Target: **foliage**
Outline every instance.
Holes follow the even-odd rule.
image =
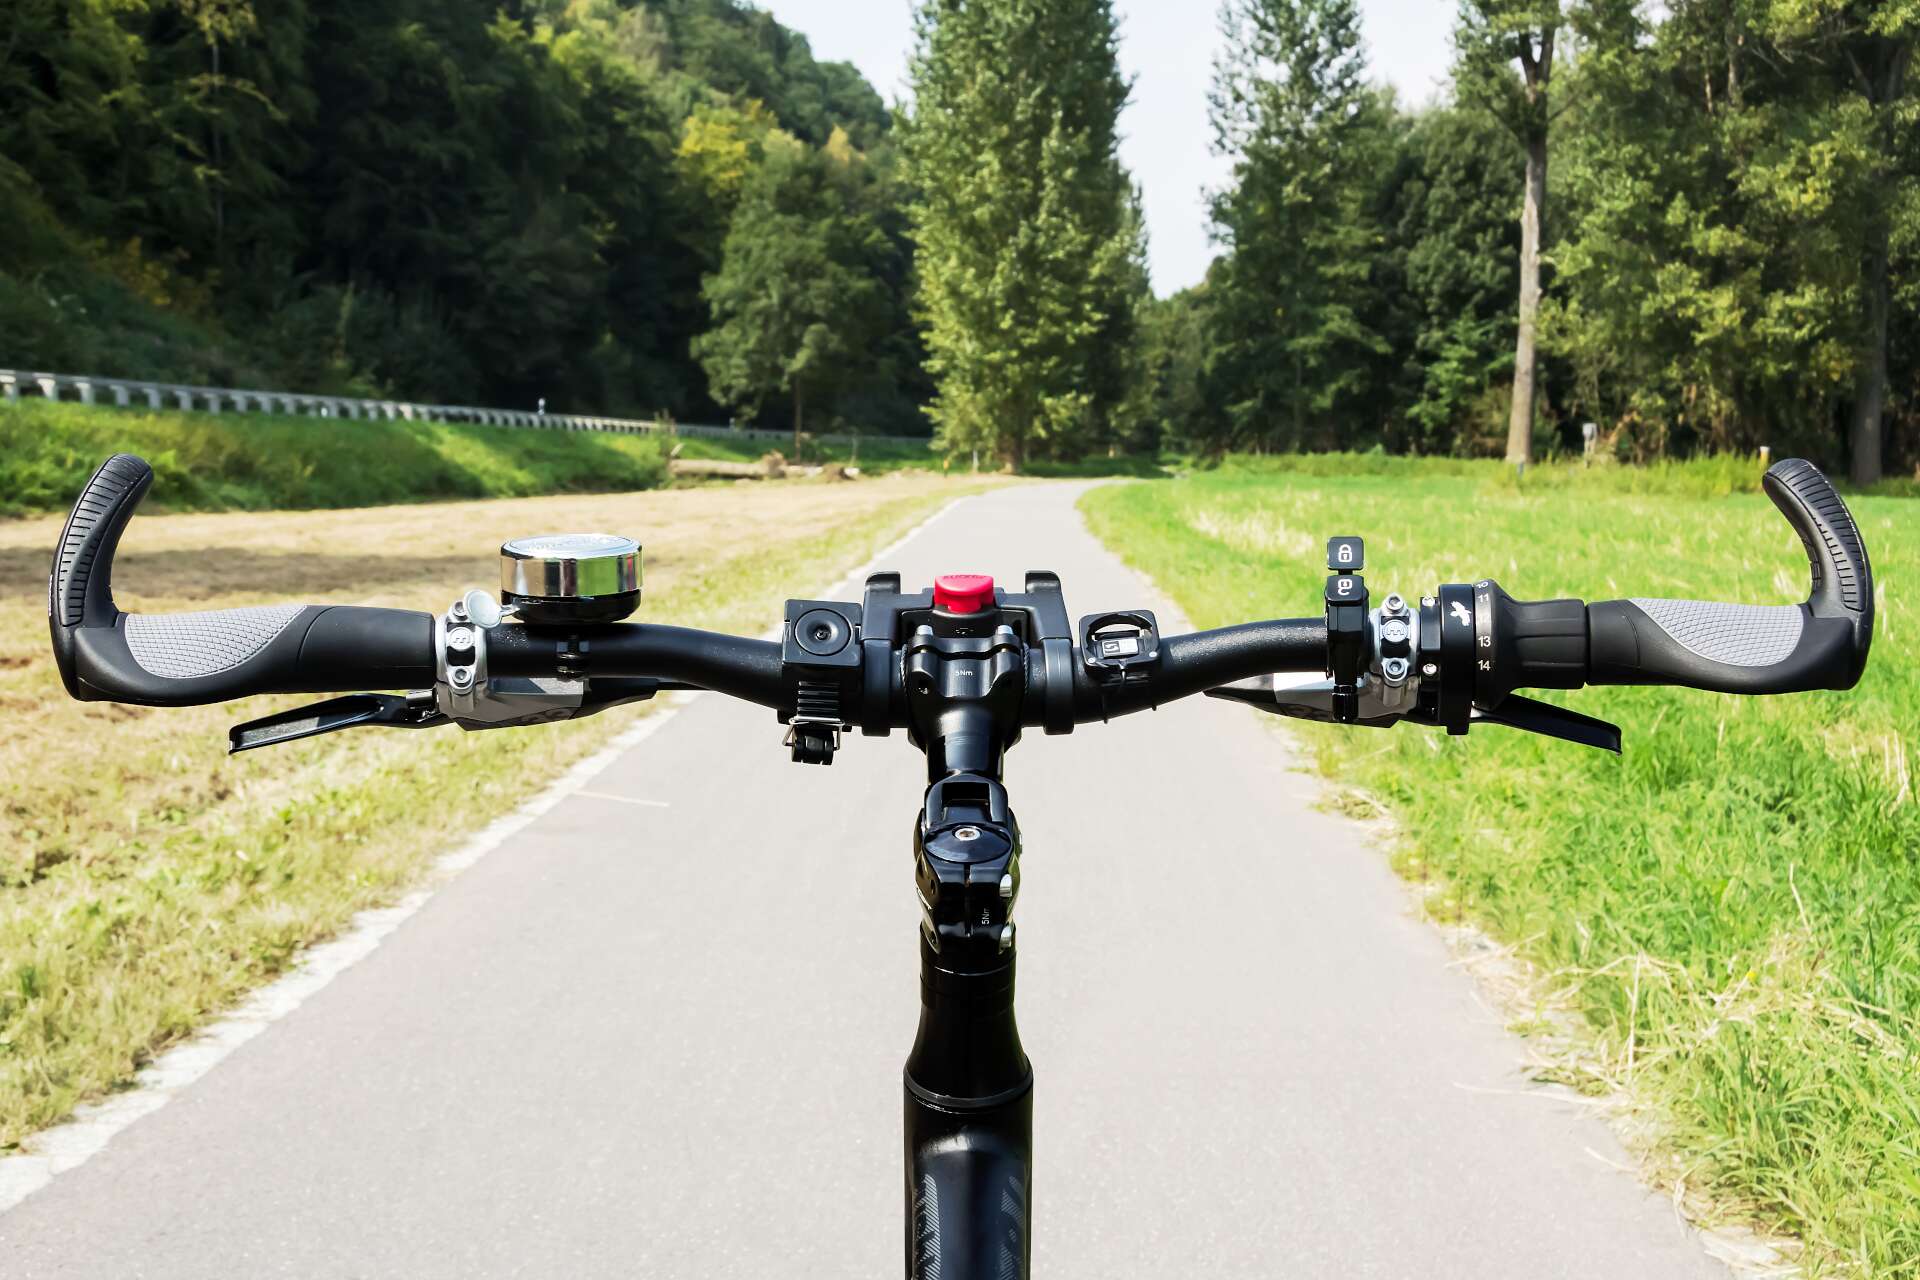
[[[1221,12],[1226,49],[1216,68],[1211,104],[1216,147],[1233,158],[1233,183],[1212,202],[1216,233],[1229,251],[1209,281],[1207,379],[1218,416],[1208,425],[1215,444],[1277,448],[1329,448],[1348,441],[1352,414],[1389,348],[1363,307],[1380,233],[1368,205],[1372,182],[1389,153],[1387,104],[1365,83],[1366,67],[1356,0],[1230,0]]]
[[[850,66],[816,62],[806,40],[740,0],[573,0],[499,6],[471,0],[20,0],[0,42],[0,210],[22,213],[45,253],[0,242],[0,336],[6,361],[78,371],[205,379],[318,390],[365,386],[412,398],[702,416],[716,412],[690,341],[709,324],[701,279],[718,269],[734,203],[772,130],[823,148],[838,133],[862,152],[886,151],[892,124],[882,99]],[[894,386],[876,397],[897,427],[923,389],[897,359],[875,372]],[[885,276],[890,316],[905,308],[906,273]]]
[[[871,192],[862,158],[852,151],[846,135],[837,131],[819,152],[782,135],[767,143],[764,160],[744,185],[724,244],[721,269],[706,279],[704,291],[716,326],[693,343],[717,398],[756,417],[765,398],[783,392],[791,396],[797,449],[809,397],[817,404],[838,389],[874,373],[885,314],[885,289],[879,266],[892,248],[867,205]]]
[[[1362,53],[1338,0],[1239,0],[1224,11],[1229,49],[1214,98],[1220,146],[1235,160],[1233,180],[1214,202],[1223,250],[1206,289],[1205,395],[1181,435],[1199,448],[1367,447],[1477,455],[1522,441],[1550,453],[1579,447],[1581,422],[1596,422],[1605,452],[1636,460],[1731,449],[1803,453],[1870,485],[1882,464],[1905,473],[1920,453],[1920,97],[1913,92],[1914,5],[1821,0],[1469,0],[1461,6],[1452,101],[1409,115],[1359,89]],[[1525,226],[1540,224],[1535,429],[1513,393],[1525,352]]]
[[[1551,123],[1566,109],[1555,89],[1556,52],[1565,17],[1563,0],[1461,0],[1455,41],[1458,57],[1454,80],[1462,103],[1484,107],[1513,135],[1524,158],[1524,192],[1520,215],[1520,239],[1514,358],[1505,457],[1523,466],[1532,460],[1539,395],[1539,335]]]
[[[1498,447],[1507,423],[1490,421],[1485,409],[1510,383],[1515,336],[1513,304],[1518,288],[1519,233],[1514,213],[1520,199],[1521,159],[1502,127],[1483,112],[1441,107],[1416,117],[1398,140],[1397,157],[1379,196],[1387,245],[1379,281],[1393,299],[1384,328],[1400,361],[1393,373],[1394,400],[1378,410],[1382,443],[1414,453],[1488,452]]]
[[[1867,339],[1861,324],[1865,225],[1889,180],[1876,166],[1870,113],[1836,93],[1830,73],[1780,47],[1765,15],[1745,5],[1681,4],[1656,30],[1630,5],[1595,6],[1588,20],[1590,49],[1580,68],[1581,110],[1564,152],[1567,196],[1574,211],[1555,257],[1560,274],[1553,339],[1574,366],[1573,399],[1593,417],[1616,428],[1639,457],[1669,449],[1750,447],[1761,442],[1833,458],[1842,402],[1853,397]]]
[[[1625,726],[1624,757],[1483,726],[1464,740],[1409,726],[1385,734],[1303,726],[1324,773],[1368,792],[1394,814],[1400,868],[1428,889],[1426,910],[1446,923],[1477,923],[1538,967],[1559,1013],[1583,1031],[1572,1053],[1539,1043],[1546,1076],[1601,1094],[1622,1090],[1662,1118],[1677,1181],[1809,1242],[1808,1275],[1908,1276],[1920,1248],[1920,883],[1911,872],[1920,829],[1912,766],[1920,747],[1920,666],[1909,647],[1880,643],[1857,691],[1749,699],[1667,689],[1595,689],[1566,696],[1569,704]],[[1370,578],[1406,591],[1493,573],[1526,598],[1645,595],[1772,602],[1806,589],[1801,547],[1767,500],[1748,491],[1756,459],[1674,468],[1657,491],[1627,488],[1652,473],[1629,467],[1561,468],[1554,488],[1514,488],[1497,463],[1381,458],[1295,469],[1285,458],[1164,483],[1100,487],[1082,500],[1095,531],[1168,588],[1197,626],[1296,613],[1323,587],[1317,552],[1335,510],[1343,527],[1369,531]],[[1879,603],[1882,641],[1920,626],[1913,600],[1896,588],[1920,572],[1920,532],[1907,499],[1851,499],[1886,588]],[[1720,469],[1749,477],[1733,497],[1683,487]]]
[[[1032,452],[1083,448],[1122,397],[1110,353],[1129,344],[1133,309],[1143,286],[1142,241],[1133,191],[1116,157],[1115,121],[1129,91],[1117,68],[1115,21],[1110,0],[928,0],[917,11],[918,42],[913,62],[915,105],[906,140],[920,312],[937,392],[929,411],[949,451],[984,449],[1016,470]]]

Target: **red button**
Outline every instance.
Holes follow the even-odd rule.
[[[947,574],[935,578],[933,593],[935,606],[957,613],[971,613],[981,611],[992,606],[994,602],[994,582],[991,576],[975,574]]]

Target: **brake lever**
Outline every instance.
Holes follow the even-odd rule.
[[[1206,696],[1241,702],[1267,713],[1328,723],[1347,723],[1369,727],[1389,727],[1415,714],[1411,702],[1403,709],[1383,707],[1373,695],[1372,685],[1363,678],[1358,686],[1344,686],[1335,679],[1320,679],[1295,685],[1279,686],[1273,676],[1259,676],[1206,690]],[[1342,714],[1343,693],[1350,709]]]
[[[1402,721],[1442,728],[1442,720],[1431,710],[1410,704],[1402,711],[1371,706],[1363,695],[1357,720],[1343,721],[1337,709],[1338,683],[1325,679],[1292,686],[1276,686],[1272,676],[1249,679],[1205,691],[1211,697],[1242,702],[1268,713],[1326,723],[1341,722],[1384,729]],[[1495,708],[1471,707],[1471,723],[1496,724],[1620,754],[1623,732],[1612,723],[1543,702],[1510,694]]]
[[[1543,702],[1510,694],[1492,709],[1474,706],[1471,719],[1475,722],[1502,725],[1620,754],[1622,749],[1622,731],[1616,724]]]
[[[233,726],[229,731],[229,754],[237,753],[363,725],[376,725],[405,728],[425,728],[453,722],[437,707],[432,690],[421,690],[402,696],[368,693],[348,695],[297,708]]]

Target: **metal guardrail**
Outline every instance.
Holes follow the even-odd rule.
[[[201,412],[267,412],[335,419],[373,419],[463,423],[535,429],[694,436],[777,442],[791,440],[791,433],[773,429],[626,419],[595,415],[563,414],[495,408],[214,387],[0,368],[0,398],[15,404],[25,394],[95,405],[109,394],[116,407],[133,407],[138,399],[146,408]],[[924,437],[860,434],[862,441],[920,445],[928,443]],[[811,436],[818,442],[846,443],[856,438],[847,432]]]

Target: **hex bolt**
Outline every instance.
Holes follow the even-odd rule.
[[[1405,603],[1402,597],[1396,593],[1388,595],[1384,603],[1385,612],[1392,614],[1398,614],[1405,611]]]
[[[1407,673],[1408,665],[1404,659],[1398,658],[1391,658],[1384,661],[1383,668],[1385,676],[1392,681],[1399,681],[1404,679]]]
[[[474,676],[473,668],[464,666],[454,666],[449,669],[449,682],[455,689],[464,689],[472,684]]]
[[[1438,668],[1436,664],[1432,663],[1425,663],[1421,669],[1423,676],[1432,677],[1438,675]]]
[[[964,842],[970,842],[978,839],[982,832],[975,826],[963,826],[955,829],[954,835],[957,840]]]

